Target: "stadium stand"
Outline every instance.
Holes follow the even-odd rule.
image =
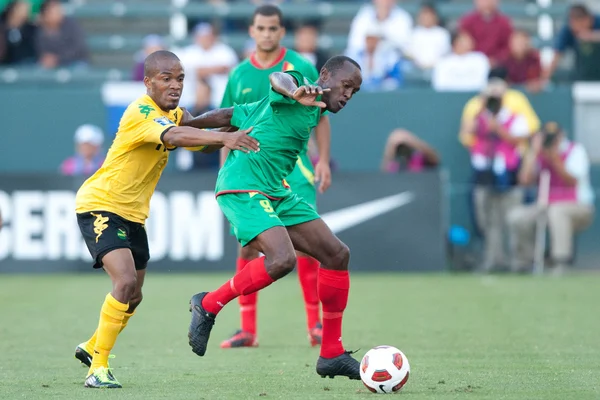
[[[87,39],[92,55],[92,68],[86,72],[60,73],[49,71],[41,73],[36,69],[0,70],[0,82],[9,83],[18,81],[45,80],[68,81],[82,79],[127,79],[133,62],[132,54],[140,48],[144,37],[149,34],[163,35],[168,45],[178,47],[189,44],[191,39],[188,33],[188,21],[206,21],[227,19],[235,22],[238,27],[245,26],[254,8],[250,2],[239,2],[214,5],[203,2],[188,2],[184,0],[156,0],[117,2],[108,2],[100,0],[75,0],[65,3],[65,12],[79,20],[87,34]],[[321,22],[321,35],[319,41],[321,47],[334,53],[340,53],[345,49],[350,22],[361,6],[362,2],[350,1],[328,2],[320,1],[308,8],[305,2],[288,2],[282,5],[285,15],[294,23],[310,18]],[[500,8],[512,18],[515,26],[526,30],[532,34],[535,46],[539,48],[550,45],[553,35],[563,23],[568,4],[566,0],[553,1],[548,7],[542,7],[534,2],[504,0]],[[455,29],[458,18],[472,9],[472,0],[452,0],[438,3],[438,9],[448,29]],[[241,28],[235,31],[224,31],[221,36],[223,40],[241,53],[247,38],[247,31]],[[419,8],[419,1],[399,2],[402,7],[414,16]],[[292,45],[292,36],[288,35],[283,44]],[[541,39],[540,32],[546,37]],[[552,32],[548,33],[548,26]]]

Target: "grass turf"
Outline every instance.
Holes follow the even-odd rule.
[[[7,399],[122,399],[364,399],[373,397],[359,382],[341,378],[323,380],[313,370],[319,350],[309,347],[305,332],[303,306],[296,276],[290,276],[266,289],[259,297],[259,329],[261,345],[256,349],[220,350],[219,342],[238,327],[237,305],[232,303],[221,313],[214,328],[207,356],[200,358],[193,354],[187,344],[188,298],[199,290],[213,289],[228,277],[224,275],[173,275],[149,274],[146,281],[144,302],[118,341],[111,364],[124,389],[103,391],[82,388],[86,370],[73,357],[74,346],[88,338],[96,326],[101,303],[109,288],[108,278],[98,273],[92,275],[0,275],[0,399]],[[600,300],[600,275],[581,275],[562,278],[453,276],[447,275],[368,275],[354,274],[349,305],[345,315],[344,342],[349,349],[361,348],[359,356],[375,345],[388,344],[398,347],[406,353],[412,368],[408,383],[398,396],[413,399],[600,399],[600,321],[596,310]]]

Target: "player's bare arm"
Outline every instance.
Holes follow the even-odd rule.
[[[319,123],[315,129],[315,134],[319,155],[319,159],[315,167],[315,181],[319,183],[318,191],[321,193],[325,192],[331,184],[330,154],[331,134],[331,128],[328,116],[321,116]]]
[[[280,72],[274,72],[269,77],[272,88],[277,92],[287,97],[294,99],[299,103],[306,106],[316,106],[324,109],[326,106],[325,102],[315,100],[317,97],[323,95],[323,93],[329,91],[329,89],[324,89],[316,85],[304,85],[298,86],[298,83],[292,75]]]
[[[169,129],[163,133],[162,139],[167,148],[180,147],[189,147],[210,146],[213,151],[218,148],[222,147],[226,147],[231,150],[238,150],[246,153],[252,151],[256,152],[259,151],[259,144],[257,140],[247,135],[252,131],[252,128],[244,130],[232,132],[214,131],[209,131],[186,126],[177,126]]]
[[[209,111],[194,118],[187,110],[183,108],[183,114],[181,126],[188,126],[199,129],[206,129],[226,127],[231,126],[230,123],[233,113],[233,107],[228,108],[222,108]]]

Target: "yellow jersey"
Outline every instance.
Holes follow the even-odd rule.
[[[129,105],[121,118],[118,131],[101,168],[82,184],[76,195],[76,212],[107,211],[118,215],[127,220],[143,224],[148,217],[151,198],[168,159],[169,151],[160,138],[167,129],[179,125],[184,114],[179,107],[169,112],[161,110],[148,95],[144,95]]]

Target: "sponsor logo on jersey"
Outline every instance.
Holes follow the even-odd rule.
[[[155,111],[155,110],[152,106],[143,104],[138,105],[138,106],[140,113],[145,115],[145,119],[147,119],[148,115],[153,111]]]

